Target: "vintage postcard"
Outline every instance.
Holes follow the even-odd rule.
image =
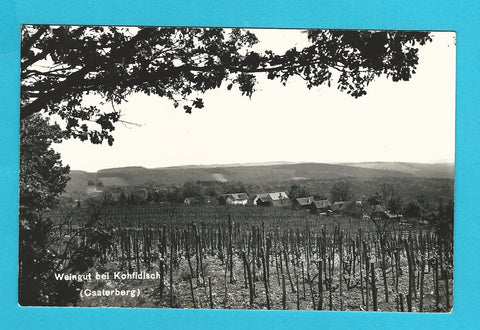
[[[307,310],[416,312],[450,312],[453,307],[453,259],[455,120],[455,32],[427,31],[254,29],[171,27],[23,25],[21,51],[19,263],[18,301],[21,306],[131,307],[152,308]]]

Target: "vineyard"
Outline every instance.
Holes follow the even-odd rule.
[[[55,235],[63,238],[60,250],[77,240],[77,244],[88,244],[89,237],[82,228],[93,219],[111,232],[111,243],[107,246],[92,246],[101,256],[94,266],[97,271],[107,272],[122,271],[126,273],[157,272],[161,278],[152,282],[134,279],[93,281],[84,283],[89,289],[116,288],[137,289],[142,293],[136,298],[120,297],[81,298],[79,306],[104,306],[223,309],[341,310],[448,312],[452,309],[453,283],[453,241],[432,228],[393,223],[382,232],[371,221],[340,217],[319,217],[304,211],[277,208],[247,207],[165,205],[133,208],[108,207],[94,212],[85,209],[50,214],[58,225]]]

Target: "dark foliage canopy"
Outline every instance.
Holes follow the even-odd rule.
[[[383,75],[395,81],[410,79],[415,72],[418,61],[418,46],[432,40],[427,32],[390,31],[307,30],[309,44],[301,49],[291,48],[283,54],[276,54],[268,50],[260,52],[251,49],[259,41],[251,31],[238,29],[151,27],[134,28],[101,26],[25,26],[22,30],[21,65],[21,120],[39,112],[62,119],[68,136],[97,143],[107,142],[112,145],[114,124],[120,120],[120,113],[114,107],[123,102],[134,92],[169,98],[176,107],[181,106],[188,114],[195,108],[204,108],[202,93],[217,88],[231,89],[235,86],[243,95],[250,96],[254,93],[258,75],[263,74],[269,79],[277,79],[285,85],[292,76],[300,76],[305,82],[307,87],[335,84],[339,90],[348,93],[354,97],[365,95],[368,84],[375,78]],[[111,111],[102,110],[97,106],[85,105],[84,99],[90,94],[99,95],[105,104],[111,103]]]
[[[341,201],[350,201],[354,199],[354,192],[353,194],[351,183],[348,181],[337,181],[333,186],[330,193],[330,198],[332,202]]]

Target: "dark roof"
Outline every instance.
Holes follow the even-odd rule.
[[[264,203],[273,201],[269,194],[268,193],[264,193],[262,194],[258,194],[254,197],[257,198],[262,202]]]
[[[312,203],[314,200],[314,198],[312,197],[303,197],[299,198],[296,198],[295,201],[301,206],[306,206],[312,204]]]
[[[326,208],[330,206],[330,202],[327,200],[316,200],[318,201],[313,201],[312,204],[315,208],[319,209]]]

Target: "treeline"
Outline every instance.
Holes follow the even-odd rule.
[[[248,193],[248,187],[239,182],[230,182],[226,183],[211,181],[197,181],[195,182],[186,182],[183,186],[173,185],[149,185],[134,187],[103,187],[103,191],[101,194],[88,197],[74,201],[70,199],[70,203],[74,202],[80,207],[86,200],[93,199],[100,202],[105,205],[141,205],[153,203],[183,203],[186,198],[195,198],[201,201],[206,199],[215,200],[223,194],[234,193]]]
[[[369,178],[357,178],[349,177],[347,178],[315,179],[270,183],[270,187],[275,190],[282,190],[287,191],[292,185],[296,184],[313,195],[329,195],[334,187],[340,182],[348,182],[353,197],[360,200],[376,194],[384,183],[393,186],[398,194],[405,200],[416,200],[418,196],[423,195],[428,199],[428,196],[435,196],[435,198],[440,198],[444,200],[453,199],[454,193],[454,180],[450,179],[438,178],[408,177],[399,178],[395,177]]]
[[[405,194],[395,185],[384,181],[378,184],[375,192],[368,195],[359,196],[354,194],[353,186],[350,181],[342,180],[333,184],[330,194],[330,198],[331,202],[344,201],[355,201],[355,203],[350,203],[342,212],[349,216],[357,218],[370,211],[376,206],[381,206],[381,209],[386,211],[391,217],[402,217],[424,221],[432,224],[438,221],[448,221],[453,225],[454,211],[453,190],[451,195],[439,195],[433,194],[428,195],[419,190],[416,195],[409,194]],[[303,193],[308,194],[308,190],[302,187]]]
[[[308,180],[277,182],[266,184],[245,184],[241,182],[193,181],[186,182],[182,185],[147,185],[135,187],[102,187],[103,192],[90,198],[101,202],[106,205],[139,205],[157,203],[184,203],[186,198],[193,198],[199,203],[211,203],[216,201],[220,195],[231,193],[245,193],[251,197],[259,193],[285,191],[292,200],[301,197],[312,197],[317,200],[323,200],[327,199],[332,203],[340,201],[357,201],[341,212],[353,217],[359,217],[366,212],[365,207],[370,206],[380,205],[391,214],[430,221],[440,215],[453,214],[453,180],[445,179],[417,178],[392,178],[370,179],[347,178],[345,179]],[[80,207],[83,201],[80,199],[74,202]]]

